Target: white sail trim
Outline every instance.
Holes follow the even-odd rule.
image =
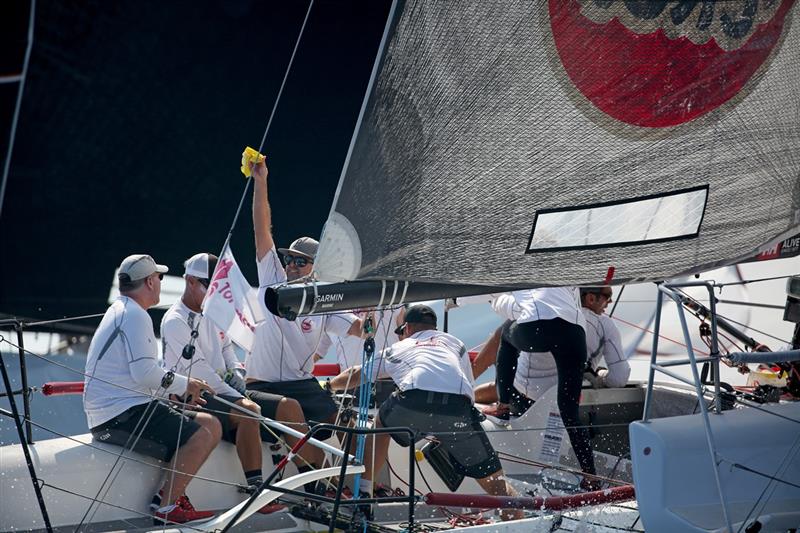
[[[536,214],[528,250],[529,253],[534,252],[646,243],[693,237],[698,235],[705,211],[709,187],[703,186],[680,191],[676,191],[640,198],[587,206],[540,210]]]
[[[335,211],[330,214],[323,230],[324,237],[321,241],[314,267],[317,279],[328,282],[338,282],[355,279],[361,269],[362,254],[361,243],[356,229],[346,217]]]

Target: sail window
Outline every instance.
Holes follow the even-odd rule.
[[[571,249],[606,247],[648,243],[696,237],[699,233],[705,210],[708,193],[708,184],[698,187],[654,195],[585,206],[538,210],[536,214],[527,253]]]

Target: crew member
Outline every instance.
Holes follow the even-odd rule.
[[[580,288],[580,294],[583,314],[586,320],[586,340],[589,359],[584,377],[594,388],[613,387],[624,387],[627,383],[630,373],[630,366],[621,345],[621,335],[614,321],[604,313],[613,296],[612,288],[608,286]],[[557,383],[558,375],[555,361],[549,352],[521,352],[514,381],[510,407],[510,416],[520,416],[543,394]],[[473,371],[476,378],[489,366],[494,363],[500,339],[499,327],[484,345],[473,363]],[[485,403],[497,402],[496,384],[492,382],[475,387],[476,402]]]
[[[403,324],[395,331],[401,340],[375,356],[371,378],[389,377],[398,385],[398,390],[382,403],[375,421],[377,427],[409,426],[415,433],[413,440],[405,433],[391,434],[392,439],[405,448],[427,435],[435,437],[443,448],[448,451],[455,466],[466,476],[474,478],[488,494],[508,496],[514,492],[506,482],[499,459],[480,423],[480,415],[473,405],[473,379],[466,348],[459,339],[436,330],[437,316],[429,306],[415,304],[406,311]],[[372,476],[383,467],[388,453],[389,435],[376,435],[374,453],[365,453],[366,471],[360,491],[370,493]],[[353,366],[330,381],[330,388],[337,391],[358,386],[362,379],[361,366]],[[500,514],[506,519],[521,517],[521,511],[505,510]]]
[[[583,471],[591,476],[595,474],[594,458],[587,431],[579,426],[579,402],[585,365],[587,360],[586,335],[586,319],[581,311],[577,289],[564,287],[521,290],[497,295],[492,302],[493,309],[503,316],[516,318],[505,322],[502,327],[496,364],[498,403],[484,410],[485,414],[506,420],[510,415],[510,404],[515,390],[513,386],[520,352],[551,352],[554,358],[558,374],[557,403],[574,451]],[[597,486],[590,477],[585,477],[581,483],[582,488],[593,491]]]
[[[289,397],[297,400],[301,406],[306,420],[317,422],[334,422],[337,408],[331,396],[321,388],[317,380],[311,373],[317,352],[323,333],[338,335],[360,335],[362,326],[360,319],[350,314],[338,314],[321,317],[304,317],[295,321],[290,321],[267,313],[267,319],[256,327],[256,340],[252,351],[246,360],[248,390],[262,391]],[[253,217],[260,292],[271,286],[302,279],[310,274],[318,245],[317,241],[308,237],[302,237],[294,241],[288,249],[281,249],[286,266],[282,265],[274,244],[271,228],[272,220],[267,191],[267,168],[263,162],[256,165],[251,165],[254,182]],[[326,439],[330,433],[325,432],[316,434],[317,438]]]
[[[95,439],[105,443],[116,444],[163,461],[172,461],[175,472],[164,481],[158,497],[160,503],[155,512],[154,521],[180,523],[210,517],[213,512],[195,510],[185,493],[186,487],[220,440],[221,428],[219,421],[208,413],[181,412],[160,401],[170,394],[181,395],[188,404],[203,405],[202,392],[215,392],[206,382],[162,368],[158,361],[158,349],[151,319],[146,310],[159,303],[163,275],[168,271],[166,266],[157,264],[149,255],[136,254],[125,258],[120,265],[118,274],[120,294],[106,312],[91,342],[87,358],[83,402],[89,426]]]
[[[631,370],[630,365],[622,348],[620,332],[612,318],[605,314],[607,306],[612,302],[613,292],[610,286],[580,288],[580,293],[582,308],[587,323],[586,332],[589,362],[585,376],[595,388],[612,387],[623,387],[627,384]],[[601,367],[601,360],[605,363],[605,367]]]
[[[258,415],[281,421],[302,432],[308,431],[299,404],[294,400],[273,394],[254,391],[246,394],[244,369],[237,359],[230,339],[208,319],[201,316],[202,304],[217,262],[217,256],[207,253],[198,253],[184,263],[185,288],[182,297],[164,314],[161,329],[166,367],[174,367],[182,373],[203,379],[213,387],[218,396]],[[223,439],[235,444],[249,491],[253,490],[262,482],[262,435],[267,442],[276,442],[276,436],[266,428],[262,430],[258,421],[214,398],[208,398],[205,409],[220,420]],[[315,446],[303,447],[295,461],[299,467],[321,465],[323,452]],[[194,334],[194,354],[188,360],[182,356]],[[286,439],[292,446],[297,439],[287,435]],[[264,511],[272,510],[269,506]]]

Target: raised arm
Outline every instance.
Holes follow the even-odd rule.
[[[257,260],[261,261],[274,246],[272,234],[271,217],[271,211],[268,200],[267,180],[268,170],[264,162],[251,166],[252,178],[254,182],[253,209],[253,221],[256,245],[256,250]]]

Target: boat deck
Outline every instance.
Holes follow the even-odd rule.
[[[605,533],[624,531],[643,532],[635,502],[600,507],[587,510],[545,514],[529,513],[524,520],[509,522],[496,522],[494,511],[472,516],[489,519],[488,524],[477,520],[471,526],[467,521],[451,522],[441,508],[420,504],[415,507],[415,521],[429,532],[458,530],[463,531],[509,533],[529,533],[533,531],[574,531],[580,526],[582,532]],[[323,510],[293,508],[265,515],[256,514],[231,529],[232,533],[327,531],[329,513]],[[192,524],[175,525],[164,527],[154,525],[151,519],[143,517],[131,519],[92,523],[81,528],[86,533],[112,532],[129,533],[142,533],[148,531],[160,531],[169,532],[193,530]],[[407,507],[403,504],[385,504],[375,508],[375,521],[366,531],[389,533],[407,531]],[[75,526],[53,527],[54,533],[72,533]],[[349,516],[342,511],[339,532],[349,521]],[[466,514],[475,510],[450,508],[452,512]],[[33,533],[43,533],[43,529]]]

